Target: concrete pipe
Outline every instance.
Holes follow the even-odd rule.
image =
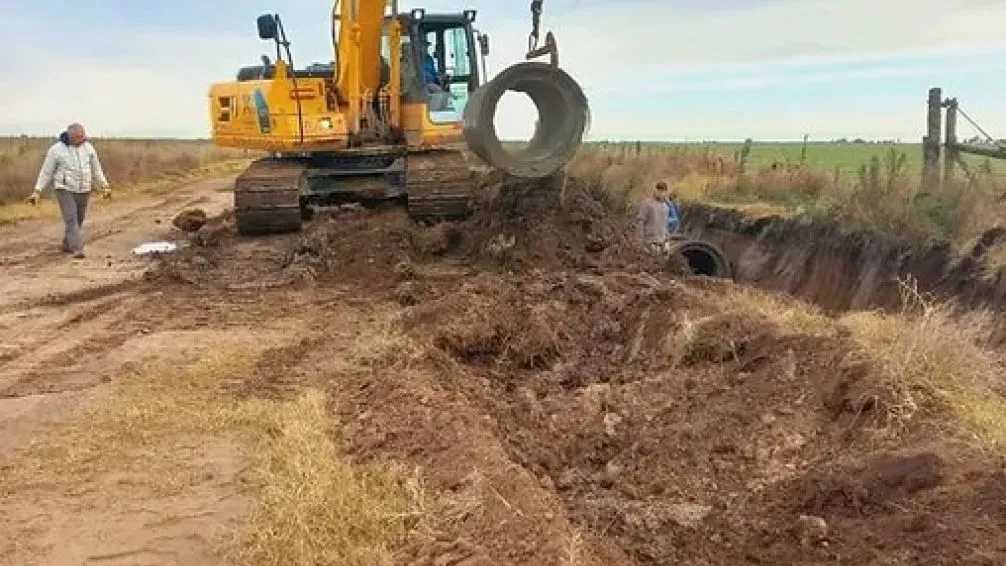
[[[580,146],[589,124],[589,108],[586,96],[573,78],[563,70],[546,63],[534,62],[522,62],[508,68],[491,81],[478,89],[470,98],[464,113],[464,134],[470,149],[490,166],[504,171],[513,176],[532,179],[546,177],[563,167],[573,158]],[[538,110],[539,121],[533,137],[525,148],[511,152],[506,150],[497,135],[494,120],[499,101],[507,91],[522,92],[530,98]]]
[[[693,274],[717,278],[724,278],[729,279],[733,278],[733,272],[730,262],[722,251],[711,243],[695,240],[681,240],[673,244],[670,252],[684,258]]]

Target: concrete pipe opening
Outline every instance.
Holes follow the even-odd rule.
[[[716,278],[722,278],[729,279],[733,277],[732,268],[725,254],[714,245],[707,242],[688,240],[676,244],[671,251],[685,259],[692,274]]]
[[[581,145],[589,123],[589,109],[586,97],[577,82],[563,70],[545,63],[533,62],[522,62],[508,68],[491,81],[478,89],[470,98],[464,113],[464,134],[470,149],[486,163],[511,175],[524,178],[541,178],[552,174],[567,164],[574,156]],[[497,133],[495,122],[499,102],[507,92],[523,93],[530,99],[538,113],[538,121],[531,138],[524,147],[510,151],[505,148]]]

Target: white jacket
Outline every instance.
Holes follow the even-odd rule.
[[[76,193],[86,193],[90,191],[95,180],[103,188],[108,187],[109,183],[105,177],[96,151],[90,143],[86,141],[79,146],[74,146],[58,141],[48,150],[40,171],[35,187],[35,191],[41,191],[52,183],[55,189],[62,189]]]

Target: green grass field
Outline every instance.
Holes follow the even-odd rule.
[[[881,158],[892,149],[907,156],[906,170],[911,174],[921,176],[922,166],[922,143],[849,143],[809,142],[806,146],[806,160],[804,164],[807,168],[831,175],[837,172],[843,176],[858,175],[861,166],[869,163],[874,156]],[[801,163],[804,146],[802,142],[765,142],[753,141],[747,163],[748,170],[753,170],[770,167],[773,163],[797,165]],[[644,142],[640,146],[644,152],[675,150],[706,150],[730,159],[739,156],[744,143],[709,142],[701,143],[672,143]],[[974,171],[987,166],[996,177],[1006,176],[1006,162],[975,156],[965,156],[965,160]],[[592,142],[585,145],[592,148],[605,148],[635,152],[636,142]]]

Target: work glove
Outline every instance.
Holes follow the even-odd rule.
[[[103,190],[102,194],[102,198],[105,200],[110,200],[112,197],[112,192],[110,187],[105,187]]]
[[[40,199],[40,195],[38,191],[33,191],[26,201],[29,204],[33,206],[37,206]]]

